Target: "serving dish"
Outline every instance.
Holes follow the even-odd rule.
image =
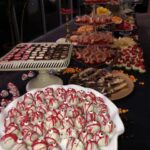
[[[134,89],[134,85],[133,81],[129,78],[129,76],[123,73],[119,72],[115,72],[114,74],[113,72],[114,76],[118,76],[126,81],[127,85],[126,87],[121,90],[120,90],[117,92],[113,94],[110,95],[112,96],[108,97],[112,100],[118,100],[123,98],[127,96],[132,93]]]
[[[118,148],[118,136],[124,132],[124,126],[119,116],[118,110],[116,106],[106,97],[100,93],[94,90],[89,88],[85,88],[80,86],[74,85],[68,85],[64,86],[60,85],[53,85],[40,89],[36,89],[29,92],[27,93],[35,94],[37,92],[42,90],[42,91],[48,88],[53,88],[55,90],[59,88],[64,88],[65,90],[72,89],[76,90],[77,91],[83,91],[88,93],[91,92],[97,97],[98,97],[102,98],[105,104],[107,105],[110,116],[115,125],[115,129],[111,137],[112,137],[110,143],[106,146],[102,147],[102,150],[117,150]],[[15,100],[6,107],[4,111],[0,114],[0,136],[2,137],[4,134],[4,119],[7,115],[10,109],[15,108],[18,102],[24,101],[23,100],[23,96]],[[67,144],[64,142],[62,143],[61,144],[62,150],[66,150],[65,145]],[[3,150],[1,147],[0,149]]]
[[[114,60],[117,54],[117,50],[115,49],[114,49],[107,47],[103,47],[105,48],[98,46],[89,46],[85,47],[79,46],[74,46],[73,48],[73,52],[72,56],[73,55],[72,59],[76,62],[78,62],[76,63],[81,65],[79,66],[88,67],[93,67],[91,66],[95,67],[97,66],[104,67],[110,65]],[[97,55],[94,54],[96,53]]]
[[[81,72],[74,74],[70,77],[69,83],[71,84],[75,84],[90,88],[94,89],[100,92],[106,96],[109,97],[110,100],[118,100],[127,96],[133,92],[134,88],[134,84],[131,80],[128,75],[116,70],[111,71],[107,69],[101,69],[91,68],[93,67],[82,70]]]

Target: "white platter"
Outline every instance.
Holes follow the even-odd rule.
[[[64,85],[66,86],[58,85],[50,85],[52,86],[47,86],[53,88],[54,90],[58,88],[59,87],[63,87],[65,89],[72,88],[76,90],[82,90],[86,92],[92,92],[96,95],[95,96],[103,98],[103,99],[105,103],[108,107],[109,113],[111,118],[116,126],[115,130],[113,134],[113,136],[109,145],[102,148],[100,149],[103,150],[118,150],[118,136],[122,134],[124,131],[124,126],[122,122],[118,112],[118,108],[106,97],[100,93],[94,90],[89,88],[85,88],[77,85]],[[16,107],[17,102],[22,100],[23,95],[22,97],[20,97],[15,100],[6,107],[0,115],[0,136],[1,138],[4,134],[4,119],[7,115],[8,111],[13,108]],[[33,94],[37,91],[41,89],[35,89],[29,92]],[[61,144],[63,146],[63,150],[67,150],[64,148],[64,144],[65,143]],[[46,88],[42,88],[41,90],[43,90],[48,87],[44,87]],[[5,150],[1,148],[0,146],[0,150]]]
[[[8,61],[3,60],[4,58],[8,56],[13,52],[14,52],[17,46],[24,46],[24,45],[28,47],[34,45],[38,46],[38,45],[42,46],[46,45],[48,46],[62,44],[70,44],[68,43],[62,43],[64,42],[57,43],[53,42],[49,42],[47,43],[21,43],[17,45],[10,51],[4,56],[1,58],[0,59],[0,70],[3,71],[10,71],[27,70],[45,70],[56,69],[56,70],[60,69],[64,69],[69,65],[72,51],[72,45],[70,45],[68,50],[68,54],[65,58],[61,59],[57,59],[41,60],[29,60],[31,59],[25,60],[14,60]],[[20,52],[20,51],[21,50],[17,51]],[[61,53],[61,52],[62,51],[58,52]]]

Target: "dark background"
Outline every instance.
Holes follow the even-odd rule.
[[[27,42],[32,40],[36,38],[44,33],[43,31],[41,19],[41,12],[40,1],[42,0],[0,0],[0,56],[4,55],[6,53],[14,46],[19,42]],[[44,0],[44,7],[45,11],[46,23],[47,31],[49,31],[59,26],[60,25],[59,18],[59,9],[58,0]],[[22,40],[20,41],[13,39],[11,28],[12,20],[10,20],[11,13],[10,10],[9,3],[10,3],[14,4],[18,25],[19,33],[19,37],[21,33],[21,22],[23,18],[22,27]],[[143,0],[143,3],[136,6],[135,10],[142,13],[147,11],[147,6],[148,0]],[[68,7],[69,9],[69,0],[62,0],[62,7]],[[77,12],[78,6],[77,0],[74,0],[73,3],[75,11]],[[80,6],[82,11],[83,13],[84,11],[85,7],[81,4]],[[24,16],[23,13],[23,9],[24,11]],[[76,14],[75,12],[74,17]]]

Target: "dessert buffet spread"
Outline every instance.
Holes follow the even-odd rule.
[[[9,105],[3,112],[0,116],[0,122],[1,120],[0,129],[0,133],[1,137],[0,141],[0,145],[3,149],[8,150],[24,149],[25,150],[29,149],[34,150],[98,150],[102,148],[106,150],[117,150],[117,138],[124,130],[123,125],[119,117],[118,112],[116,106],[109,101],[106,97],[99,93],[91,89],[87,89],[82,87],[73,85],[63,86],[54,86],[56,85],[32,91],[27,93]]]
[[[92,88],[96,90],[110,98],[112,100],[114,100],[122,98],[128,95],[133,91],[134,85],[133,83],[128,76],[121,72],[115,71],[109,71],[105,69],[87,68],[82,71],[71,76],[70,81],[71,84],[77,84],[83,86]]]
[[[18,45],[0,60],[0,70],[35,70],[64,69],[69,65],[71,56],[72,53],[72,60],[77,62],[77,67],[82,67],[86,69],[80,69],[70,70],[71,76],[69,80],[69,84],[78,84],[65,86],[55,85],[44,88],[31,91],[22,96],[11,103],[4,100],[2,102],[4,107],[0,116],[0,149],[7,150],[72,150],[117,150],[117,137],[125,130],[119,116],[117,108],[114,106],[110,100],[117,100],[127,96],[134,90],[134,83],[125,73],[115,70],[111,71],[101,66],[106,66],[110,69],[112,66],[117,67],[123,67],[128,70],[132,69],[144,73],[145,71],[142,48],[130,37],[124,37],[114,38],[116,31],[133,31],[135,28],[135,22],[133,22],[132,18],[124,19],[119,16],[113,16],[111,11],[104,7],[99,6],[99,4],[119,4],[120,0],[84,0],[85,4],[91,5],[93,9],[90,15],[76,16],[75,21],[78,28],[69,39],[68,44],[66,43],[66,39],[61,43],[22,43]],[[6,98],[8,95],[7,91],[2,91],[1,94]],[[114,32],[110,30],[108,31],[107,25],[115,28]],[[42,77],[39,77],[40,85],[45,80],[41,81]],[[23,80],[29,76],[23,76]],[[64,77],[66,81],[68,76]],[[105,97],[106,95],[109,99]],[[82,86],[87,88],[80,87]]]
[[[54,43],[22,43],[18,45],[10,51],[10,52],[0,59],[0,70],[28,70],[26,69],[38,70],[42,68],[44,69],[48,69],[53,68],[53,69],[58,68],[66,68],[70,61],[71,54],[72,50],[72,46],[68,44],[57,44],[53,42]]]

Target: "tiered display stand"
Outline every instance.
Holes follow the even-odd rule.
[[[100,24],[92,23],[93,24],[89,23],[84,22],[86,23],[75,22],[78,26],[87,25],[92,25],[94,28],[93,33],[99,34],[100,32],[104,33],[108,31],[106,29],[104,32],[104,27],[108,27],[107,29],[111,26],[113,25],[112,21],[109,21],[107,24],[107,22],[103,24],[104,23]],[[85,6],[86,5],[90,5],[92,8],[92,12],[90,17],[93,18],[97,17],[98,15],[96,14],[96,10],[98,6],[110,6],[112,5],[111,1],[106,1],[108,2],[102,1],[84,1]],[[84,44],[72,43],[76,46],[79,46],[77,45],[84,47],[88,47],[92,45],[94,47],[93,50],[93,51],[95,50],[99,50],[99,48],[111,48],[111,44],[113,43],[109,43],[107,40],[105,44],[104,42],[104,44],[100,42],[100,43],[97,42],[96,44],[96,42],[91,44],[90,42],[87,44],[88,43]],[[112,66],[114,62],[117,59],[115,58],[114,59],[110,64],[109,62],[110,66]],[[95,65],[92,66],[104,66],[106,65],[102,65],[97,64]],[[116,55],[117,52],[114,50],[115,57]],[[86,33],[88,37],[88,35],[90,33]],[[110,15],[112,14],[108,14],[108,16]],[[87,66],[89,65],[84,65]],[[81,62],[80,60],[79,62]],[[113,39],[113,36],[112,37]],[[118,58],[118,55],[117,56]]]
[[[51,74],[50,76],[49,71],[50,70],[57,70],[57,71],[65,68],[69,65],[71,56],[72,48],[71,44],[68,50],[68,54],[66,58],[62,59],[58,59],[42,60],[14,60],[6,61],[5,58],[9,56],[14,50],[15,52],[15,48],[13,48],[10,52],[0,59],[0,71],[13,71],[30,70],[36,70],[40,73],[35,78],[28,82],[27,86],[26,87],[27,91],[28,91],[35,88],[40,88],[44,87],[48,85],[55,84],[63,84],[63,82],[60,78],[56,76]],[[57,44],[55,43],[22,43],[19,45],[28,45],[32,46],[32,44],[37,45],[45,45],[50,46],[53,44]],[[59,51],[59,52],[61,56],[61,51]],[[19,46],[18,44],[17,46]]]

